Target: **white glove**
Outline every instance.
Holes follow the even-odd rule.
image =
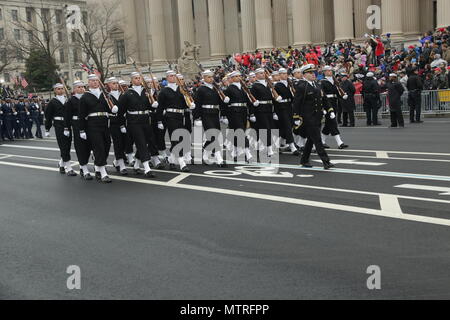
[[[119,110],[117,106],[115,104],[111,110],[113,114],[117,114]]]
[[[258,107],[260,103],[258,100],[253,103],[254,107]]]
[[[13,115],[16,116],[17,114],[17,112],[14,112]]]
[[[296,120],[294,123],[296,127],[299,127],[301,123],[301,121],[300,120]]]
[[[70,135],[70,131],[68,130],[64,130],[64,136],[69,137]]]
[[[44,111],[41,111],[41,115],[44,115]]]
[[[46,138],[50,137],[50,132],[49,131],[45,131],[45,137],[48,137]]]
[[[326,115],[327,115],[327,111],[325,110],[323,110],[323,114]]]
[[[279,102],[284,99],[280,96],[277,96],[279,97],[275,100],[278,102]]]
[[[224,99],[224,103],[228,104],[230,101],[230,99],[227,95]]]
[[[279,119],[276,113],[274,113],[273,116],[273,120],[278,121]]]
[[[158,129],[163,130],[164,130],[164,126],[162,122],[158,122]]]
[[[191,111],[193,108],[194,110],[196,106],[195,103],[191,103],[190,107]]]
[[[220,120],[221,124],[222,122],[223,124],[228,126],[229,124],[229,122],[227,118],[226,117],[222,117]]]
[[[87,140],[87,136],[85,132],[80,132],[80,138],[84,140]]]
[[[256,117],[254,116],[250,116],[249,120],[251,121],[249,122],[255,123],[256,121]]]
[[[198,127],[202,127],[202,120],[195,120],[194,123],[195,126]]]
[[[30,114],[30,112],[25,113],[27,114],[28,117]]]
[[[127,132],[127,131],[126,127],[122,126],[120,129],[120,130],[122,134],[126,134]]]
[[[347,94],[343,96],[343,99],[346,100],[348,99],[348,95]]]
[[[335,119],[336,117],[335,113],[333,112],[331,112],[330,115],[330,119]]]
[[[157,107],[158,109],[159,104],[156,100],[152,105],[152,108],[156,109]]]

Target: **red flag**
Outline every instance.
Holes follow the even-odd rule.
[[[25,78],[22,78],[21,84],[23,88],[24,88],[28,87],[28,83]]]

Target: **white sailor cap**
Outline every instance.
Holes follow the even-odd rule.
[[[115,77],[112,77],[108,78],[105,82],[105,83],[109,83],[118,82],[118,79]]]
[[[274,71],[272,74],[272,76],[275,76],[280,74],[280,72],[278,71]]]
[[[389,74],[389,77],[398,77],[397,74],[393,73]]]
[[[124,80],[119,80],[119,84],[122,85],[128,85],[128,83]]]
[[[279,74],[287,74],[288,73],[287,69],[283,68],[280,68],[278,71]]]
[[[58,83],[54,85],[53,88],[54,89],[60,88],[64,88],[64,85],[60,83]]]
[[[372,72],[368,72],[366,76],[367,77],[372,78],[370,77],[374,77],[374,73]]]
[[[252,71],[249,75],[250,78],[256,77],[256,74],[253,72]]]
[[[130,75],[131,78],[138,77],[140,77],[140,73],[138,72],[132,72]]]
[[[158,81],[158,79],[155,75],[155,77],[153,77],[153,80]]]
[[[234,71],[230,73],[229,76],[230,77],[232,77],[241,76],[241,72],[237,71]]]
[[[314,72],[316,69],[314,64],[307,64],[300,68],[300,72],[304,74],[305,73]]]
[[[364,78],[364,75],[362,74],[355,74],[355,77],[358,79]]]
[[[325,66],[321,69],[324,71],[333,71],[333,68],[332,67],[327,65],[328,66]]]
[[[85,86],[84,82],[80,80],[77,80],[73,82],[72,86],[74,87],[81,86]]]
[[[88,80],[99,80],[98,76],[95,74],[92,74],[88,75]]]
[[[152,82],[152,78],[147,76],[144,76],[144,81],[147,82]]]
[[[168,76],[177,75],[175,71],[171,70],[170,70],[166,72],[166,76]]]
[[[255,74],[261,73],[265,73],[265,69],[263,68],[259,68],[255,70]]]
[[[181,74],[177,74],[176,76],[180,79],[184,79],[184,76]]]
[[[214,72],[210,70],[206,70],[202,72],[202,76],[214,76]]]
[[[297,68],[293,70],[294,75],[296,73],[302,73],[301,68]]]

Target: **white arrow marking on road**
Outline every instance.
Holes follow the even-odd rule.
[[[347,160],[332,160],[332,163],[335,164],[352,164],[366,166],[379,166],[386,165],[386,163],[370,162],[361,162],[356,159],[355,160],[351,159]],[[322,163],[322,161],[320,160],[313,160],[316,162]]]
[[[239,172],[252,176],[259,177],[266,177],[287,178],[292,178],[295,176],[291,173],[287,172],[278,172],[278,168],[272,167],[249,166],[248,166],[239,166],[235,167],[236,171]]]
[[[444,187],[437,187],[425,185],[405,184],[396,186],[394,186],[398,188],[402,188],[418,190],[433,191],[440,192],[442,193],[438,194],[443,196],[446,195],[450,195],[450,188]]]

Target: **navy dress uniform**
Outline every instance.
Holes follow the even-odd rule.
[[[404,127],[404,120],[402,110],[402,96],[405,90],[402,84],[397,81],[397,75],[394,73],[390,74],[390,79],[381,89],[387,89],[388,93],[390,114],[391,120],[391,128],[399,127]]]
[[[42,139],[43,137],[41,127],[40,117],[41,115],[41,108],[37,101],[36,102],[37,97],[33,96],[33,100],[29,105],[29,109],[31,116],[31,129],[29,130],[32,130],[33,123],[36,127],[36,130],[35,135],[37,138]]]
[[[6,99],[6,101],[1,107],[1,109],[3,113],[3,127],[4,137],[9,140],[12,141],[14,140],[13,131],[14,121],[15,123],[14,109],[10,99]]]
[[[374,73],[370,72],[366,74],[366,78],[363,82],[362,92],[364,100],[364,109],[366,113],[367,121],[368,126],[374,125],[375,126],[380,125],[378,121],[378,112],[380,105],[380,88],[378,83],[374,77]]]
[[[59,165],[60,173],[63,174],[65,173],[69,176],[76,176],[76,175],[71,166],[71,155],[70,151],[71,149],[72,135],[65,132],[64,127],[64,104],[66,103],[67,99],[65,95],[58,95],[58,92],[55,98],[51,99],[45,110],[45,123],[46,137],[50,136],[49,132],[53,125],[55,129],[55,133],[58,145],[60,150],[61,158]],[[55,93],[64,88],[63,84],[56,84],[54,87]]]

